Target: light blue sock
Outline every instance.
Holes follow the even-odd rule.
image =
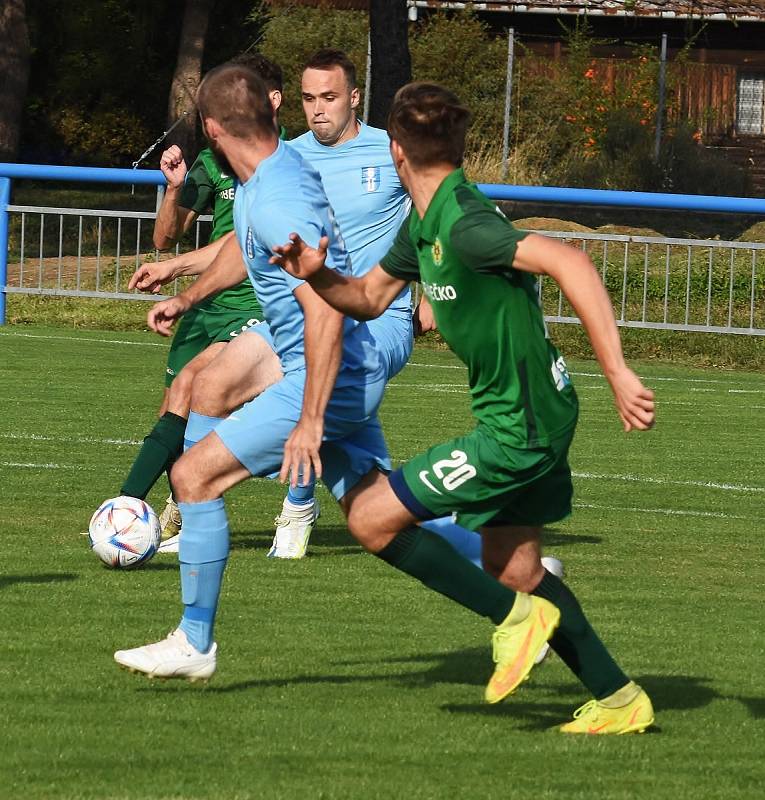
[[[208,416],[191,411],[188,418],[184,435],[184,452],[202,439],[216,428],[223,418]]]
[[[179,546],[182,598],[184,611],[180,627],[186,634],[189,641],[199,652],[207,652],[212,644],[214,623],[222,580],[229,550],[229,528],[223,498],[199,503],[178,503],[183,520]]]
[[[310,479],[305,486],[300,485],[300,478],[296,487],[289,486],[287,497],[288,501],[295,505],[306,505],[312,502],[314,498],[315,486],[316,481],[312,470]]]
[[[481,538],[479,534],[462,527],[453,522],[451,516],[419,523],[420,527],[436,533],[452,545],[457,552],[480,568],[482,568],[481,553],[482,547]]]

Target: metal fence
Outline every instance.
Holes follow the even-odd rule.
[[[545,235],[565,240],[584,249],[595,263],[611,296],[619,326],[765,336],[765,244],[604,234],[544,231]],[[32,294],[152,301],[162,297],[126,291],[129,277],[141,262],[159,257],[152,242],[154,211],[113,211],[14,205],[8,204],[8,177],[50,177],[70,179],[73,173],[85,180],[132,182],[161,186],[164,182],[160,171],[69,169],[20,166],[17,172],[7,169],[16,165],[0,165],[0,325],[4,320],[5,294]],[[723,198],[626,192],[487,185],[480,187],[493,199],[598,205],[765,214],[765,201],[747,198]],[[539,296],[548,322],[579,323],[554,281],[540,279]],[[206,242],[209,217],[199,218],[188,247]]]
[[[167,295],[148,295],[127,290],[128,281],[137,267],[148,260],[157,260],[161,256],[151,241],[156,212],[119,211],[8,205],[9,231],[6,293],[11,294],[26,294],[105,298],[109,299],[155,301]],[[200,216],[191,232],[184,240],[185,249],[198,247],[206,243],[210,216]],[[175,255],[182,249],[177,245]],[[177,281],[171,292],[178,288]]]

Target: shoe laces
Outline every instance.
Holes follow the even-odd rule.
[[[497,629],[492,635],[492,657],[494,662],[498,664],[500,663],[501,652],[502,648],[506,641],[511,638],[511,631],[507,629]]]
[[[574,711],[573,718],[578,719],[582,717],[591,715],[594,718],[598,715],[595,713],[599,708],[597,700],[593,699],[588,701]]]

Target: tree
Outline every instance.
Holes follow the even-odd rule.
[[[196,125],[195,102],[195,93],[200,81],[205,41],[213,0],[186,0],[179,47],[178,57],[168,100],[168,127],[185,115],[185,119],[174,130],[168,139],[168,143],[177,143],[186,154],[194,147]]]
[[[16,156],[20,137],[22,115],[25,101],[29,74],[29,41],[26,20],[25,0],[4,0],[0,12],[0,79],[0,159],[9,160]]]
[[[371,86],[366,88],[370,93],[369,116],[369,125],[385,128],[389,110],[396,91],[403,85],[411,80],[411,62],[408,41],[408,17],[406,0],[370,0]]]

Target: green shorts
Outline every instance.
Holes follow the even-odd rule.
[[[183,316],[174,336],[168,356],[164,386],[169,387],[178,373],[195,357],[213,343],[229,341],[240,333],[263,319],[262,314],[251,310],[237,310],[211,307],[213,308],[194,308]]]
[[[573,490],[567,455],[573,436],[573,430],[546,447],[518,449],[500,443],[488,428],[479,426],[469,434],[435,446],[416,456],[390,475],[391,487],[399,499],[419,521],[455,515],[460,525],[474,531],[485,526],[516,525],[541,526],[560,520],[570,514]]]

